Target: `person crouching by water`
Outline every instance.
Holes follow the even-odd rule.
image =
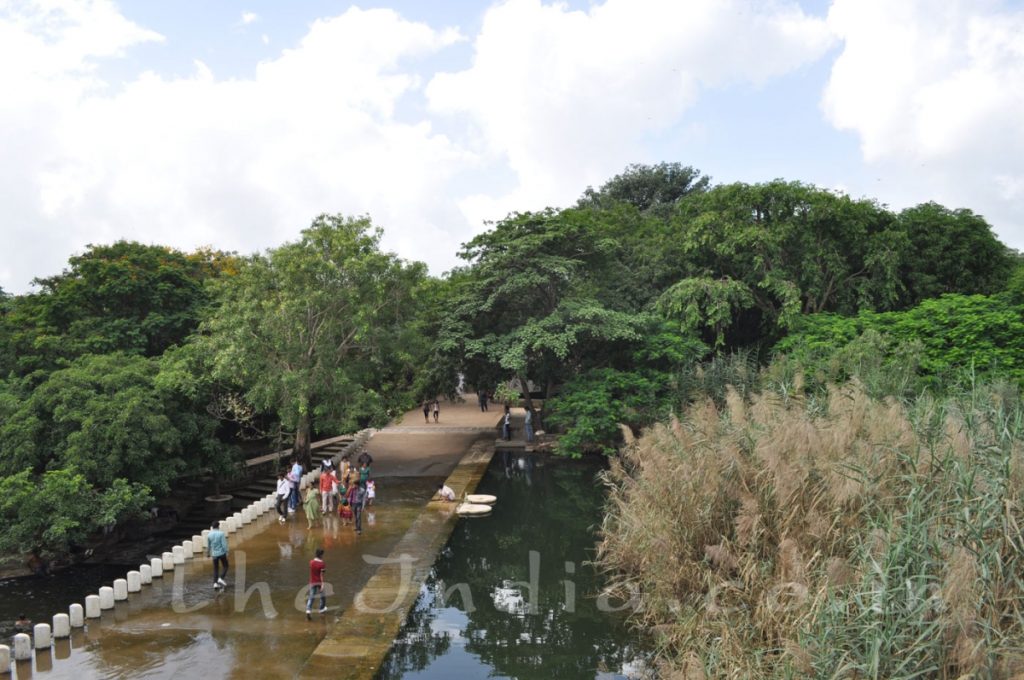
[[[207,537],[208,552],[213,561],[214,581],[214,588],[218,589],[226,586],[223,576],[227,575],[229,567],[228,556],[228,541],[225,533],[221,530],[219,521],[214,521],[211,525],[211,529]],[[221,572],[221,566],[224,570]]]
[[[437,494],[441,500],[449,502],[454,502],[456,498],[455,493],[448,485],[444,484],[439,484],[438,487]]]
[[[33,631],[32,623],[25,614],[20,614],[14,624],[14,629],[15,633],[20,633],[31,634]]]
[[[277,486],[276,508],[279,515],[279,522],[284,523],[286,520],[288,512],[288,502],[291,491],[291,485],[284,472],[279,472]]]

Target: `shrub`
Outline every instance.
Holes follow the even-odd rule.
[[[721,408],[710,398],[693,403],[682,418],[654,426],[625,447],[608,474],[612,488],[599,551],[600,562],[611,572],[612,590],[639,596],[637,622],[655,633],[663,677],[839,678],[1012,677],[1024,671],[1022,497],[1024,490],[1024,411],[1013,387],[988,388],[940,401],[924,396],[906,406],[892,399],[873,400],[858,383],[830,387],[824,400],[806,399],[799,388],[760,392],[747,399],[730,389]]]

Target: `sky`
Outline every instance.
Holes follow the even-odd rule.
[[[205,246],[248,254],[294,241],[318,213],[368,215],[384,232],[382,246],[406,259],[424,261],[437,276],[457,265],[459,246],[511,212],[572,205],[588,186],[598,186],[633,163],[677,162],[697,168],[717,183],[797,180],[881,202],[896,210],[932,200],[983,215],[1006,245],[1024,250],[1024,0],[635,0],[373,1],[355,5],[340,1],[200,0],[0,0],[0,288],[11,294],[31,291],[33,278],[55,275],[88,246],[126,239],[190,250]]]

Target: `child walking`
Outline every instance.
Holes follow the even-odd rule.
[[[349,500],[350,485],[346,485],[341,501],[339,509],[339,514],[342,520],[343,527],[351,525],[353,517],[353,512]]]

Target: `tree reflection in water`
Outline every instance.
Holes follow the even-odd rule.
[[[564,679],[621,677],[622,669],[635,666],[644,653],[636,635],[626,627],[623,615],[598,610],[599,576],[591,566],[604,497],[599,462],[497,455],[477,491],[499,497],[493,514],[485,518],[460,520],[445,548],[441,552],[404,627],[378,675],[380,679],[450,677],[453,670],[479,677],[552,678]],[[536,552],[533,562],[536,599],[531,588],[531,551]]]

